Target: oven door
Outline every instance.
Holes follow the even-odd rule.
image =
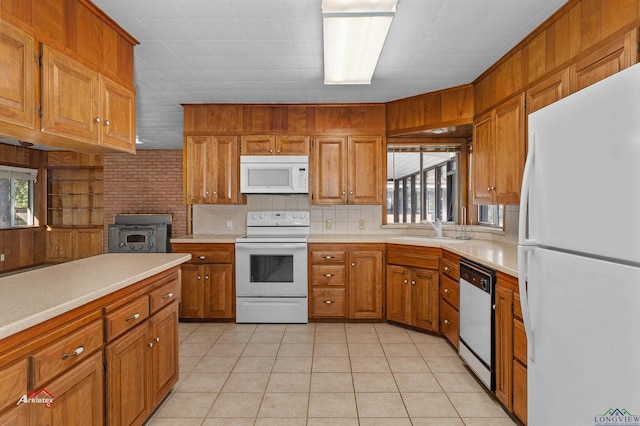
[[[265,242],[252,243],[236,242],[236,297],[306,297],[308,292],[307,287],[307,243]]]

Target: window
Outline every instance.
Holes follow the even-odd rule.
[[[478,222],[482,225],[497,227],[503,227],[504,213],[504,205],[478,205]]]
[[[0,229],[20,227],[33,226],[34,222],[33,211],[33,185],[37,177],[37,170],[6,166],[0,166]]]
[[[412,223],[431,222],[438,219],[444,222],[453,222],[457,221],[458,201],[458,149],[450,147],[414,146],[389,146],[387,154],[387,223]]]

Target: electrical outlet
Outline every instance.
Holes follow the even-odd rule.
[[[364,219],[360,219],[359,222],[359,228],[360,230],[364,230],[365,228],[365,224],[366,224]]]
[[[229,231],[233,229],[233,221],[229,219],[227,219],[226,222],[226,230]]]
[[[326,219],[325,229],[333,229],[333,220],[331,219]]]
[[[0,262],[4,262],[5,260],[5,254],[3,253],[1,254],[0,255]]]

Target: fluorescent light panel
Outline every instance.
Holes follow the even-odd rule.
[[[339,84],[370,84],[376,66],[396,9],[397,0],[322,0],[324,43],[324,68],[325,72],[324,83],[328,85]]]

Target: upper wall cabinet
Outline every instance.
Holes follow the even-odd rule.
[[[0,20],[0,75],[3,75],[0,79],[0,120],[30,129],[35,129],[35,93],[34,78],[36,59],[34,37]]]
[[[42,45],[42,131],[50,134],[62,136],[92,144],[121,151],[135,152],[135,96],[133,92],[48,46]]]
[[[314,142],[312,166],[312,186],[311,191],[312,203],[317,204],[382,204],[382,157],[384,150],[382,136],[317,136]]]
[[[304,156],[309,154],[309,146],[310,136],[276,135],[249,135],[242,137],[241,150],[241,155],[300,155]]]
[[[11,138],[78,152],[99,153],[116,151],[135,152],[135,92],[133,78],[133,47],[138,42],[88,0],[52,0],[45,2],[33,0],[8,1],[0,9],[0,76],[0,135]]]
[[[530,114],[563,98],[569,94],[569,69],[566,69],[545,79],[527,90],[526,99],[527,113]]]
[[[519,204],[521,183],[526,153],[525,117],[524,94],[520,94],[479,117],[474,123],[473,136],[473,204]]]

